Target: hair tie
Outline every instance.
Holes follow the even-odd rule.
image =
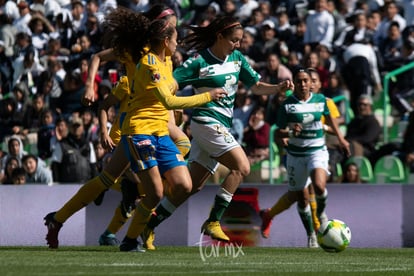
[[[157,16],[156,19],[160,19],[165,17],[169,15],[175,15],[175,12],[171,9],[166,9]]]
[[[234,22],[236,23],[233,23],[229,25],[224,27],[220,30],[215,33],[218,34],[224,31],[225,30],[239,25],[241,28],[241,24],[238,22]]]

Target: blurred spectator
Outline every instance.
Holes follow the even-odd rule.
[[[69,130],[68,124],[66,120],[63,118],[57,118],[55,122],[56,127],[55,128],[55,136],[52,136],[50,142],[50,149],[53,155],[53,153],[56,147],[57,143],[63,139],[68,136]]]
[[[357,103],[358,107],[358,111],[355,116],[347,126],[347,132],[345,137],[350,143],[352,155],[359,156],[364,156],[370,158],[371,155],[375,150],[376,145],[379,140],[382,130],[380,125],[372,111],[372,100],[370,96],[366,95],[361,95],[358,99]]]
[[[16,44],[18,51],[16,52],[17,56],[13,61],[13,67],[14,71],[13,78],[13,85],[16,85],[17,83],[22,81],[25,82],[29,90],[33,93],[37,92],[32,90],[34,87],[35,89],[36,79],[45,68],[40,64],[37,50],[33,47],[32,43],[31,38],[28,34],[24,33],[18,33],[16,36]]]
[[[76,41],[77,38],[76,33],[73,27],[72,20],[72,16],[71,12],[66,9],[62,9],[61,11],[62,12],[57,15],[56,20],[56,31],[59,35],[59,38],[61,43],[61,47],[69,50]]]
[[[51,24],[44,16],[38,15],[33,15],[28,25],[31,31],[32,37],[32,43],[34,47],[38,52],[40,57],[41,56],[45,53],[46,48],[49,38],[49,33],[50,33],[54,32],[54,28]]]
[[[374,34],[373,30],[368,29],[368,22],[366,14],[361,10],[357,10],[352,14],[351,18],[352,24],[349,29],[345,29],[341,36],[335,41],[335,46],[339,47],[343,50],[348,46],[356,42],[373,43]]]
[[[306,55],[303,59],[303,63],[304,67],[308,68],[312,68],[316,70],[318,72],[319,78],[320,78],[322,87],[325,88],[327,87],[329,72],[328,68],[326,68],[322,62],[322,60],[318,52],[314,51],[312,51]]]
[[[390,25],[392,21],[398,22],[399,28],[401,32],[406,26],[406,21],[399,13],[399,8],[395,1],[394,0],[390,0],[385,2],[383,8],[383,16],[377,30],[374,35],[374,41],[376,45],[378,45],[387,37],[387,33]]]
[[[261,161],[261,160],[268,159],[269,155],[269,138],[270,126],[265,120],[265,110],[262,106],[257,106],[251,113],[249,120],[248,127],[243,136],[243,143],[245,151],[251,165]]]
[[[84,18],[85,15],[84,10],[84,5],[82,1],[80,0],[72,0],[71,3],[71,14],[72,18],[71,19],[73,30],[75,33],[79,32],[83,30],[83,25],[82,25]]]
[[[20,166],[22,164],[21,161],[23,156],[27,154],[28,153],[24,150],[24,146],[23,143],[19,137],[17,136],[12,136],[8,139],[7,144],[7,151],[8,151],[6,155],[2,157],[0,165],[0,179],[3,179],[5,173],[6,163],[9,158],[16,158],[19,162]]]
[[[108,152],[103,146],[99,139],[93,142],[93,143],[96,156],[96,162],[97,172],[101,172],[103,168],[105,165],[105,157]]]
[[[26,173],[26,183],[31,184],[44,184],[51,185],[53,182],[51,171],[43,164],[39,164],[39,160],[36,156],[32,154],[27,154],[29,155],[25,155],[22,159],[22,164],[24,169]]]
[[[26,184],[26,172],[24,168],[22,167],[16,167],[12,172],[12,179],[13,185],[22,185]]]
[[[84,60],[90,60],[91,57],[93,53],[94,53],[99,49],[96,49],[92,47],[90,39],[88,35],[81,35],[77,40],[75,44],[73,45],[71,49],[71,53],[69,57],[69,60],[65,67],[67,70],[71,70],[80,69],[79,66],[81,65],[81,61]]]
[[[281,63],[279,58],[277,54],[273,53],[269,53],[267,57],[267,64],[266,69],[261,71],[260,74],[261,75],[263,80],[266,82],[273,84],[277,84],[285,80],[292,80],[292,73],[286,66]]]
[[[309,11],[306,20],[306,24],[307,28],[304,37],[305,49],[305,53],[308,53],[315,49],[318,44],[323,43],[326,45],[332,45],[333,40],[335,31],[335,26],[334,17],[328,11],[327,0],[315,0],[315,11]]]
[[[36,94],[33,98],[32,102],[27,108],[24,114],[23,119],[23,130],[22,134],[23,134],[25,138],[27,143],[32,144],[37,144],[37,133],[42,124],[42,115],[46,107],[45,108],[44,98],[42,94]]]
[[[39,78],[37,89],[38,94],[43,96],[44,104],[45,102],[45,107],[49,108],[55,112],[57,111],[59,102],[59,98],[62,94],[62,88],[59,79],[53,73],[48,70],[42,72]]]
[[[304,36],[307,30],[307,26],[305,21],[301,20],[297,23],[296,28],[296,30],[293,34],[292,38],[291,39],[288,43],[288,48],[290,52],[294,52],[298,54],[299,59],[300,58],[302,57],[305,50],[305,47]],[[300,57],[299,58],[299,53],[300,53]]]
[[[255,69],[262,70],[266,65],[266,56],[270,53],[274,52],[278,53],[279,41],[276,36],[275,23],[270,20],[264,20],[261,25],[258,38],[255,43],[253,47],[256,48],[252,51],[255,55],[250,57],[255,61]]]
[[[259,5],[257,1],[255,0],[240,0],[239,3],[237,10],[234,15],[236,17],[241,21],[239,22],[244,22],[250,18],[253,10],[259,7]]]
[[[2,175],[2,179],[0,179],[0,182],[3,184],[13,184],[12,175],[13,170],[16,168],[21,166],[20,161],[17,157],[12,156],[8,158],[7,159],[5,163],[4,174]]]
[[[99,137],[98,128],[99,130],[99,124],[98,119],[94,112],[93,113],[91,109],[86,109],[82,111],[80,115],[83,123],[84,131],[84,137],[86,141],[92,142],[98,139]]]
[[[18,134],[20,131],[22,122],[18,120],[18,115],[16,111],[16,105],[17,107],[16,101],[13,97],[10,97],[0,100],[0,141],[4,141],[5,138],[14,134]]]
[[[414,1],[410,0],[403,0],[401,1],[400,1],[404,10],[404,17],[406,20],[407,26],[414,25]]]
[[[403,43],[402,36],[400,31],[398,22],[394,22],[389,23],[389,28],[387,34],[387,36],[383,39],[379,45],[379,51],[381,55],[383,62],[384,66],[383,70],[387,71],[391,71],[399,67],[399,60],[401,56],[402,47]]]
[[[12,57],[14,56],[14,52],[15,38],[17,31],[16,27],[12,24],[12,19],[4,13],[0,13],[0,40],[3,41],[4,53],[6,57]],[[13,2],[11,1],[6,1],[9,2]]]
[[[19,12],[20,17],[16,18],[13,23],[19,33],[20,32],[29,34],[31,33],[28,24],[30,22],[31,18],[32,17],[30,13],[29,4],[25,1],[19,1],[17,5]]]
[[[84,107],[83,106],[80,100],[83,94],[84,89],[84,85],[80,74],[74,71],[66,73],[63,85],[63,92],[59,99],[58,107],[59,109],[59,113],[67,120],[73,113],[82,111]]]
[[[52,140],[56,135],[56,130],[55,132],[56,127],[54,123],[54,115],[51,109],[44,109],[41,114],[41,124],[38,130],[37,135],[37,145],[38,155],[42,160],[46,160],[52,156]]]
[[[362,183],[362,181],[360,178],[359,168],[358,167],[356,163],[350,162],[345,165],[343,174],[342,178],[341,183]]]
[[[6,56],[5,49],[5,45],[3,40],[0,40],[0,99],[5,95],[10,92],[12,87],[12,82],[13,70],[11,59],[10,57]]]
[[[31,95],[29,91],[25,82],[19,82],[21,83],[17,83],[13,89],[13,92],[11,96],[13,97],[16,102],[16,117],[19,122],[21,122],[19,126],[23,126],[23,121],[24,115],[28,108],[32,103],[31,99]],[[19,133],[23,135],[22,129],[20,129]]]
[[[78,117],[74,117],[70,124],[68,136],[59,141],[55,147],[52,156],[52,162],[51,166],[53,174],[54,181],[60,183],[83,183],[96,176],[97,175],[96,162],[96,157],[93,145],[92,143],[87,141],[84,137],[84,129],[82,119]]]
[[[378,92],[382,91],[381,79],[378,67],[377,57],[372,46],[369,44],[354,43],[345,50],[343,57],[345,63],[341,71],[347,86],[350,92],[350,101],[351,107],[356,115],[359,109],[357,105],[360,95],[374,95],[374,92]]]

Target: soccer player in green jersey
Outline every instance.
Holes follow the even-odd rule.
[[[192,195],[201,190],[209,177],[216,171],[219,162],[231,170],[225,178],[216,194],[213,207],[200,231],[214,239],[226,242],[230,240],[220,227],[220,220],[230,203],[235,192],[245,176],[250,173],[250,164],[243,149],[229,131],[232,125],[233,110],[237,87],[240,81],[250,88],[255,95],[270,95],[293,88],[292,82],[288,80],[277,85],[273,85],[261,82],[259,74],[253,70],[241,52],[237,51],[243,36],[243,27],[237,20],[231,17],[218,17],[205,27],[192,26],[189,35],[184,38],[184,45],[191,49],[195,49],[197,53],[174,71],[174,77],[180,86],[192,85],[197,94],[215,87],[222,87],[228,92],[227,96],[220,101],[211,102],[193,110],[191,125],[193,139],[189,157],[190,169],[193,185]],[[155,249],[153,244],[154,236],[154,228],[171,215],[179,205],[181,205],[188,197],[164,198],[149,222],[142,236],[146,249]]]
[[[277,119],[277,124],[279,128],[276,132],[276,137],[281,138],[289,138],[287,148],[288,193],[286,199],[290,202],[298,202],[297,208],[301,219],[308,235],[308,246],[313,247],[317,243],[312,218],[311,209],[309,203],[309,190],[306,186],[313,185],[316,194],[317,202],[317,213],[320,214],[324,213],[327,197],[326,183],[328,171],[328,165],[329,155],[326,147],[324,133],[326,128],[321,120],[323,116],[327,124],[333,133],[338,136],[339,144],[348,157],[350,154],[349,144],[344,138],[330,112],[325,96],[322,94],[311,93],[311,71],[304,69],[300,69],[295,75],[294,80],[295,88],[294,93],[285,100],[280,109]],[[269,222],[273,217],[268,217],[265,219]]]

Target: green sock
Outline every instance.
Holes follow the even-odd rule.
[[[231,203],[222,198],[216,195],[215,198],[214,205],[211,211],[209,216],[208,221],[220,221],[224,213],[230,204]]]
[[[302,222],[304,226],[308,236],[314,232],[312,217],[311,209],[309,204],[303,209],[298,206],[297,209]]]

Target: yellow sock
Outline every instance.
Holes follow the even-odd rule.
[[[315,194],[310,194],[309,197],[309,202],[311,210],[312,217],[314,228],[315,230],[319,229],[320,225],[320,223],[319,219],[317,215],[317,205],[315,197]]]
[[[270,210],[269,214],[272,218],[277,215],[281,213],[285,210],[289,208],[294,203],[290,201],[288,197],[288,193],[284,193],[286,194],[282,195],[272,208]]]
[[[178,149],[181,153],[184,158],[188,153],[189,152],[191,147],[191,143],[188,137],[187,136],[183,136],[174,141]]]
[[[122,216],[122,214],[119,206],[118,206],[115,211],[111,221],[107,228],[108,231],[113,234],[116,234],[127,221],[128,219]]]
[[[151,214],[155,211],[155,207],[154,209],[148,209],[141,201],[137,206],[135,212],[135,213],[129,227],[126,235],[128,238],[135,239],[142,233],[146,225],[150,219],[151,218]]]
[[[81,209],[86,206],[95,199],[102,192],[109,187],[103,183],[107,183],[111,178],[113,184],[113,178],[108,174],[104,171],[102,174],[90,180],[82,186],[74,196],[55,214],[55,220],[61,223],[63,223],[70,217],[75,213]]]

